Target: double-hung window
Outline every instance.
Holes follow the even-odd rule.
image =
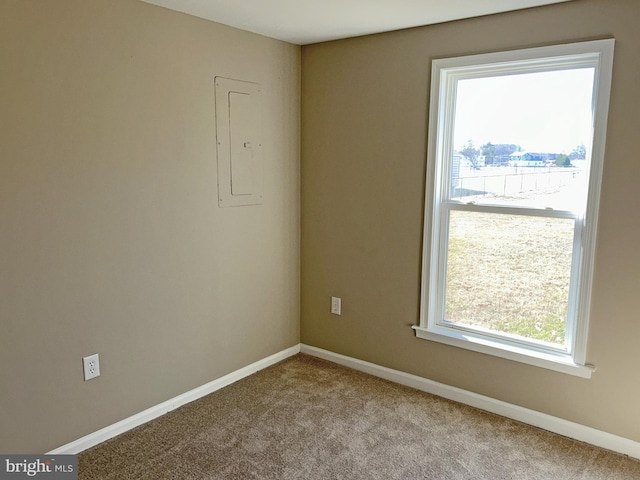
[[[429,126],[420,325],[414,328],[418,337],[588,378],[593,369],[585,360],[599,197],[603,165],[614,40],[600,40],[530,49],[434,60],[432,64],[431,108]]]

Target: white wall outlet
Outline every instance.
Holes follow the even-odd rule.
[[[331,299],[331,313],[337,315],[341,315],[341,298],[332,296]]]
[[[83,358],[84,378],[85,382],[86,381],[94,378],[100,376],[99,354],[94,354]]]

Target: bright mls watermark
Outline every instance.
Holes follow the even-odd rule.
[[[38,479],[42,478],[50,480],[78,480],[78,459],[77,455],[0,455],[0,480],[29,479]]]

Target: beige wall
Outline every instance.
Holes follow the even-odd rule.
[[[48,451],[299,342],[299,97],[300,48],[133,0],[0,0],[0,359],[0,452],[38,453]],[[219,75],[263,84],[264,205],[220,209],[217,204],[217,183],[213,78]],[[85,383],[82,378],[81,357],[99,352],[103,376]]]
[[[640,441],[640,418],[636,412],[640,401],[640,195],[637,188],[640,177],[639,143],[640,29],[640,3],[636,0],[576,0],[569,3],[397,32],[302,47],[302,269],[301,338],[304,343],[414,374]],[[410,326],[419,323],[420,272],[430,61],[435,58],[608,37],[617,39],[599,227],[588,359],[599,369],[587,380],[415,338]],[[329,295],[342,296],[344,313],[340,317],[329,315]]]

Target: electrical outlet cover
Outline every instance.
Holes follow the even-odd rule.
[[[86,381],[100,376],[99,354],[94,354],[83,358],[84,381]]]
[[[333,297],[332,295],[331,300],[331,313],[337,315],[341,315],[341,298],[339,297]]]

